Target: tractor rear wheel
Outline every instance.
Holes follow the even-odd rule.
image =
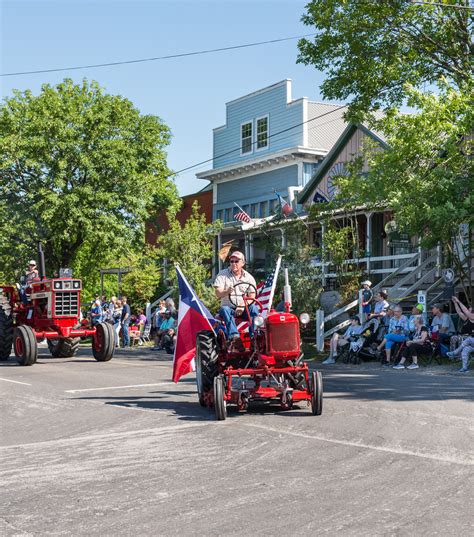
[[[73,338],[69,336],[68,338],[58,339],[52,340],[48,339],[47,344],[52,356],[56,358],[64,358],[73,357],[76,353],[79,347],[80,341],[80,337]]]
[[[225,388],[224,379],[221,375],[214,378],[214,397],[215,411],[217,420],[225,420],[227,416],[227,410],[225,396]]]
[[[92,347],[94,358],[98,361],[109,361],[113,356],[115,348],[115,335],[113,326],[108,323],[100,323],[96,325],[96,333],[92,341]]]
[[[214,379],[217,375],[218,371],[216,341],[214,334],[210,331],[202,331],[197,334],[196,345],[196,355],[195,359],[196,371],[196,382],[200,406],[206,406],[204,394],[210,391],[213,387]]]
[[[312,371],[311,394],[311,399],[312,415],[322,415],[323,397],[323,387],[322,376],[319,371]]]
[[[35,334],[31,327],[26,325],[22,325],[15,328],[14,335],[14,349],[16,358],[19,365],[26,366],[31,366],[36,362],[38,353],[38,348]]]
[[[13,338],[13,317],[10,303],[6,296],[0,296],[0,361],[7,361],[11,353]]]

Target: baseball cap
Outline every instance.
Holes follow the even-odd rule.
[[[366,285],[371,286],[372,284],[373,283],[369,280],[366,280],[362,282],[361,285]]]
[[[235,251],[231,253],[229,258],[236,258],[240,260],[245,261],[245,257],[243,253],[239,251]]]
[[[413,306],[422,313],[424,309],[423,305],[421,304],[416,304],[418,305]]]
[[[32,265],[36,266],[36,261],[34,260],[30,260],[28,264],[28,265]]]

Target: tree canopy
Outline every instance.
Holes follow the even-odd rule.
[[[29,91],[15,91],[13,96],[6,98],[0,108],[0,264],[3,268],[3,277],[13,277],[27,258],[34,257],[37,240],[42,240],[45,252],[47,268],[51,273],[62,266],[79,267],[83,276],[111,260],[116,260],[136,245],[142,246],[144,223],[149,211],[172,206],[178,201],[175,185],[169,178],[165,149],[171,139],[169,129],[157,116],[143,115],[124,97],[105,93],[98,83],[85,81],[76,85],[70,78],[55,86],[44,84],[38,96]]]
[[[300,40],[298,61],[324,71],[327,76],[321,86],[321,93],[328,99],[350,100],[350,113],[358,119],[368,111],[393,106],[400,106],[406,98],[408,86],[421,88],[424,84],[435,85],[443,78],[459,91],[466,87],[472,87],[474,48],[472,33],[474,14],[472,10],[452,7],[453,4],[470,5],[468,1],[446,1],[431,5],[418,5],[409,0],[365,0],[361,1],[337,0],[312,0],[307,5],[302,20],[308,26],[317,30],[313,40],[305,39]]]

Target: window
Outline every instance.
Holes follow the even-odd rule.
[[[241,154],[246,154],[252,152],[252,122],[248,122],[241,125]]]
[[[223,215],[223,211],[221,210],[217,210],[216,215],[216,219],[221,220],[222,222]]]
[[[279,204],[278,199],[273,199],[269,201],[270,205],[270,214],[274,214],[277,212]]]
[[[264,149],[268,147],[268,116],[264,116],[266,117],[257,118],[256,123],[256,135],[257,137],[256,142],[256,146],[257,150]]]
[[[228,208],[226,209],[225,210],[225,223],[228,223],[233,221],[233,210],[232,208]]]
[[[257,216],[257,212],[258,204],[252,204],[251,207],[251,212],[250,214],[251,218],[256,218]]]
[[[303,166],[303,186],[305,186],[312,178],[317,169],[319,164],[317,163],[309,163],[305,162]]]
[[[262,218],[268,216],[268,202],[266,201],[260,203],[260,207],[259,216]]]

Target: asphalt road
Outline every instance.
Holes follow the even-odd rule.
[[[215,422],[213,413],[198,406],[193,376],[176,385],[170,382],[171,363],[168,357],[145,350],[120,351],[110,363],[96,363],[85,348],[73,359],[50,359],[43,348],[37,365],[27,368],[17,366],[13,360],[0,364],[0,536],[72,535],[77,536],[298,535],[474,535],[474,375],[445,374],[441,369],[410,371],[381,370],[378,366],[335,366],[323,371],[325,392],[323,416],[314,417],[305,405],[283,412],[276,407],[256,406],[247,413],[232,413],[225,422]]]

